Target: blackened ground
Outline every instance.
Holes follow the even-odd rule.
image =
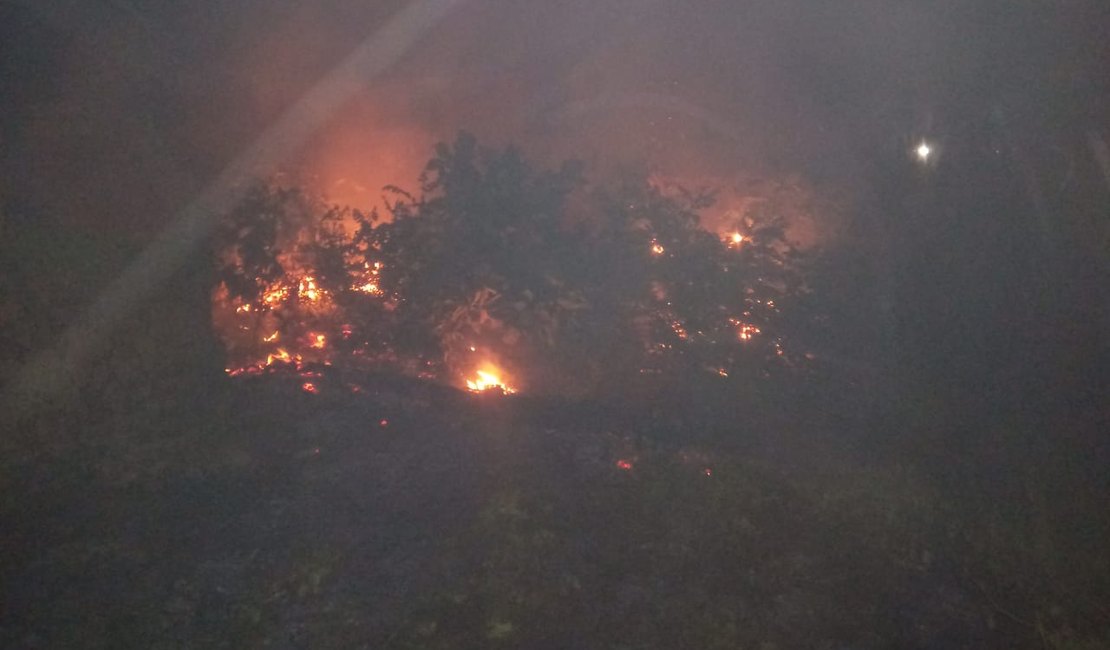
[[[665,396],[643,403],[588,403],[470,394],[394,377],[326,377],[308,394],[300,378],[271,376],[233,383],[219,423],[200,418],[174,443],[128,459],[111,459],[120,450],[106,445],[18,467],[4,500],[2,646],[17,648],[830,648],[1103,648],[1098,608],[1086,605],[1105,585],[1074,591],[1074,603],[1052,595],[1072,588],[1071,582],[1039,592],[1002,560],[994,567],[977,544],[979,531],[942,492],[905,465],[872,461],[834,441],[852,418],[816,409],[743,401],[743,408],[673,403]]]

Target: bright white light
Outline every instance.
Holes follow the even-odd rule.
[[[916,155],[921,162],[927,162],[932,153],[932,149],[927,143],[923,141],[915,150]]]

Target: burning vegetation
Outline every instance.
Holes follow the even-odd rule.
[[[698,212],[713,203],[712,194],[673,193],[645,181],[604,188],[587,183],[576,162],[552,171],[535,170],[515,150],[487,151],[464,133],[451,145],[440,145],[422,176],[418,195],[387,186],[386,215],[324,205],[297,190],[259,186],[227,218],[217,240],[218,283],[213,292],[213,320],[228,350],[228,375],[239,376],[283,370],[308,374],[322,366],[386,367],[478,392],[514,393],[521,390],[585,393],[603,383],[685,369],[728,378],[743,370],[760,372],[797,362],[788,351],[784,313],[806,295],[798,252],[785,241],[783,220],[765,210],[749,210],[712,233],[701,226]],[[318,384],[307,381],[305,391],[315,392]]]

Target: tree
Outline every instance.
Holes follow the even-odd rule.
[[[713,203],[711,193],[665,193],[639,178],[611,187],[589,184],[579,163],[569,162],[554,170],[536,170],[515,150],[489,151],[464,132],[451,145],[439,144],[421,179],[419,196],[392,187],[388,219],[339,208],[324,209],[316,219],[302,218],[296,196],[279,191],[254,196],[233,214],[223,277],[230,298],[273,313],[294,306],[296,295],[270,300],[276,288],[310,276],[327,297],[328,323],[311,318],[313,331],[342,331],[347,350],[377,348],[376,359],[409,360],[418,370],[457,379],[493,363],[535,390],[587,392],[601,382],[657,373],[706,371],[726,377],[741,369],[760,371],[784,358],[779,314],[804,288],[796,253],[784,242],[782,218],[757,206],[741,217],[725,239],[700,227],[698,211]],[[297,271],[291,271],[288,249],[298,251]],[[286,234],[285,220],[299,229],[296,237]]]

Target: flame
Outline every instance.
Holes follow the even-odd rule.
[[[283,302],[288,294],[288,289],[283,285],[281,283],[265,292],[262,297],[262,301],[268,306],[272,307]]]
[[[301,387],[303,391],[312,394],[317,394],[318,390],[317,386],[311,382],[304,382]]]
[[[756,335],[760,333],[760,329],[757,327],[749,325],[743,325],[738,332],[738,338],[742,341],[747,341],[752,339]]]
[[[738,232],[733,232],[730,237],[732,244],[737,245],[741,244],[744,240],[743,235]]]
[[[633,467],[633,462],[630,460],[624,459],[620,459],[616,461],[616,468],[626,471],[630,471]]]
[[[650,249],[653,255],[661,255],[665,253],[665,249],[654,237],[651,241],[651,247]]]
[[[361,280],[357,280],[351,288],[356,291],[376,296],[383,295],[378,279],[382,265],[380,262],[364,262],[363,265],[364,274]]]
[[[326,336],[322,334],[312,333],[310,332],[308,336],[310,341],[310,347],[316,349],[324,349],[326,346]]]
[[[354,290],[373,295],[381,295],[381,291],[377,283],[372,281],[354,287]]]
[[[734,318],[730,319],[730,321],[733,325],[737,327],[737,335],[740,341],[749,341],[755,336],[761,333],[760,327],[745,323]]]
[[[323,291],[317,287],[315,279],[311,276],[305,276],[298,284],[298,295],[303,298],[311,302],[316,302],[323,296]]]
[[[467,389],[473,392],[498,391],[504,394],[512,394],[516,392],[516,389],[506,384],[495,369],[476,370],[476,378],[466,380]]]
[[[262,338],[263,342],[276,342],[279,337],[279,331],[275,330],[271,335]]]

